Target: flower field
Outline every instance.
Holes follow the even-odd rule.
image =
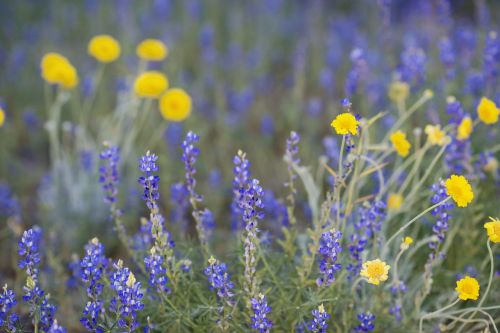
[[[360,0],[356,1],[296,0],[187,0],[31,1],[0,1],[0,284],[0,332],[72,333],[175,332],[419,332],[499,332],[500,310],[500,2],[483,0]]]

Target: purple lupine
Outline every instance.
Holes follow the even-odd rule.
[[[49,333],[66,333],[67,331],[64,327],[58,324],[57,320],[54,320],[54,321],[48,332]]]
[[[116,203],[117,199],[118,191],[117,186],[119,181],[118,170],[118,163],[120,158],[119,153],[119,148],[115,146],[107,146],[100,154],[100,158],[103,163],[99,168],[99,182],[101,183],[105,193],[105,201],[111,204]]]
[[[335,275],[343,266],[337,262],[338,256],[342,250],[340,243],[342,235],[340,231],[331,229],[330,231],[322,233],[319,242],[318,254],[319,270],[321,275],[316,282],[319,286],[327,286],[335,281]]]
[[[186,223],[187,223],[186,219],[189,206],[189,192],[187,188],[183,183],[179,182],[180,183],[174,183],[170,188],[170,200],[172,209],[170,215],[172,223],[177,223],[181,225],[181,230],[185,230],[187,226]]]
[[[368,312],[364,313],[360,313],[357,317],[360,323],[353,329],[357,332],[370,332],[374,330],[374,325],[375,317],[372,313]]]
[[[231,205],[231,226],[233,230],[239,230],[245,227],[241,210],[239,203],[241,192],[247,185],[250,179],[250,163],[247,159],[245,153],[239,150],[237,154],[233,159],[234,168],[233,169],[234,178],[232,183],[233,187],[233,199]]]
[[[401,64],[398,69],[398,72],[400,80],[410,83],[415,83],[413,84],[420,85],[424,81],[426,73],[426,67],[427,58],[425,53],[423,49],[410,45],[402,52],[401,57]]]
[[[0,216],[5,217],[19,217],[21,212],[20,205],[17,199],[13,195],[8,185],[0,182]]]
[[[445,148],[444,160],[448,173],[453,174],[464,174],[466,175],[472,173],[471,158],[471,144],[470,139],[461,140],[457,139],[456,134],[451,137],[451,141]],[[469,115],[463,110],[461,103],[452,98],[447,101],[446,111],[450,116],[449,124],[452,126],[452,130],[456,133],[457,128],[463,119]]]
[[[446,79],[450,80],[454,78],[455,74],[456,54],[454,50],[453,45],[451,40],[447,38],[444,38],[440,40],[438,45],[440,53],[440,60],[444,67],[446,71]]]
[[[114,269],[109,276],[110,285],[111,289],[115,291],[116,295],[112,298],[108,309],[118,317],[117,327],[121,328],[125,328],[131,331],[135,330],[140,325],[137,321],[137,313],[144,308],[144,304],[142,303],[143,293],[140,282],[137,282],[134,275],[128,268],[123,266],[123,264],[120,260],[113,265]]]
[[[167,292],[170,290],[167,286],[168,281],[167,272],[163,264],[163,258],[155,252],[154,247],[148,256],[145,257],[144,262],[146,271],[149,273],[149,282],[150,286],[155,287],[158,291],[163,292]]]
[[[295,197],[296,191],[294,185],[294,181],[297,176],[293,170],[292,164],[298,165],[300,162],[300,158],[296,155],[298,155],[299,149],[298,145],[300,141],[300,135],[294,131],[291,131],[289,138],[287,138],[286,143],[286,150],[284,158],[288,163],[288,168],[289,178],[285,185],[288,188],[289,192],[287,199],[293,207],[295,203]]]
[[[27,274],[31,278],[36,282],[38,281],[38,267],[41,260],[41,256],[39,252],[42,236],[42,230],[38,226],[34,226],[34,227],[24,232],[18,244],[18,253],[20,257],[19,262],[19,267],[26,270]]]
[[[144,175],[139,178],[139,183],[144,187],[143,196],[143,200],[145,200],[149,209],[152,210],[157,210],[157,202],[160,198],[159,189],[159,182],[160,178],[155,173],[159,171],[159,168],[156,162],[159,156],[152,154],[148,151],[139,161],[139,169]]]
[[[272,308],[268,306],[266,296],[262,294],[260,294],[255,297],[251,299],[251,303],[253,314],[251,317],[251,326],[256,332],[263,333],[269,333],[271,328],[273,327],[273,323],[269,320],[268,315]]]
[[[451,218],[450,211],[454,208],[454,204],[451,201],[447,201],[432,210],[431,213],[436,220],[433,226],[432,230],[437,240],[429,243],[429,247],[435,251],[431,253],[429,259],[433,260],[435,255],[436,255],[440,244],[444,241],[446,233],[448,230],[448,222]],[[431,198],[431,203],[434,205],[446,199],[448,196],[444,183],[441,181],[436,184],[432,185],[431,189],[434,193]]]
[[[361,84],[365,81],[368,74],[368,64],[365,58],[363,50],[360,48],[356,48],[351,51],[350,55],[350,59],[352,64],[352,69],[348,72],[346,80],[344,89],[345,91],[345,95],[350,97],[359,91]]]
[[[226,264],[222,263],[215,259],[212,256],[209,260],[209,266],[205,267],[204,273],[206,276],[210,285],[210,289],[213,290],[215,289],[217,291],[217,295],[222,299],[226,300],[230,299],[233,295],[232,290],[234,288],[234,284],[230,279],[230,277],[226,270],[227,270]]]
[[[498,77],[500,65],[500,40],[497,33],[495,31],[491,31],[488,35],[486,39],[483,54],[483,74],[487,82],[488,88],[489,86],[491,90],[495,87]]]
[[[315,333],[326,333],[327,331],[328,326],[327,321],[330,317],[330,314],[327,313],[324,308],[323,304],[321,304],[317,309],[312,310],[313,319],[309,322],[307,326],[309,330]]]
[[[199,148],[194,145],[199,141],[199,136],[193,132],[189,131],[186,136],[181,146],[183,151],[182,160],[184,163],[185,174],[185,178],[186,186],[190,195],[191,200],[196,202],[204,199],[200,195],[196,193],[195,189],[196,183],[195,175],[197,171],[194,165],[200,152]]]
[[[93,238],[85,247],[85,254],[80,263],[80,277],[86,288],[88,297],[92,299],[97,299],[102,292],[104,285],[103,276],[108,264],[108,260],[105,256],[104,251],[104,247],[97,238]]]
[[[12,290],[8,289],[7,285],[4,285],[2,294],[0,292],[0,328],[6,329],[6,332],[16,332],[16,326],[18,323],[20,318],[18,314],[13,312],[11,313],[12,308],[17,304],[16,295]]]
[[[103,329],[101,324],[103,319],[101,318],[104,312],[104,305],[103,301],[98,300],[94,301],[88,301],[83,311],[83,315],[80,320],[83,326],[88,330],[92,332],[99,333],[104,333],[104,329]]]

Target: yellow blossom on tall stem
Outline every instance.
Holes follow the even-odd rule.
[[[121,52],[121,47],[119,43],[116,39],[109,35],[97,35],[91,39],[88,45],[88,53],[93,57],[100,62],[105,63],[113,62],[120,56]]]
[[[479,298],[479,294],[480,286],[477,280],[478,279],[473,278],[469,276],[465,276],[465,277],[457,281],[456,284],[457,285],[455,290],[458,292],[458,297],[462,300],[476,300]]]
[[[492,220],[484,224],[484,227],[487,231],[488,236],[490,241],[494,243],[500,243],[500,219],[491,217],[489,218]]]
[[[76,70],[66,57],[54,52],[51,52],[44,55],[41,61],[41,74],[43,79],[50,84],[56,84],[62,86],[63,88],[70,89],[74,88],[79,82],[79,78]]]
[[[404,157],[408,156],[411,145],[407,139],[406,134],[399,130],[392,134],[391,133],[390,139],[393,146],[393,147],[400,156]]]
[[[400,81],[396,81],[390,84],[388,95],[389,97],[393,102],[401,102],[407,99],[409,95],[409,91],[410,89],[408,83]]]
[[[184,120],[190,115],[192,107],[192,102],[191,97],[182,89],[178,88],[174,88],[168,90],[161,98],[159,103],[161,115],[167,120],[175,122],[179,122]]]
[[[379,259],[374,260],[363,263],[361,272],[360,273],[361,276],[367,278],[369,283],[376,285],[378,285],[382,282],[386,281],[388,278],[388,273],[390,269],[389,265]]]
[[[331,122],[331,126],[335,129],[336,133],[340,135],[345,135],[349,134],[356,135],[358,134],[358,130],[359,122],[353,114],[346,112],[336,116],[336,118]]]
[[[484,123],[488,125],[494,124],[499,121],[498,120],[500,113],[500,111],[495,102],[485,97],[482,97],[477,107],[477,112],[480,120]]]
[[[449,143],[449,138],[443,130],[442,131],[440,125],[427,125],[425,128],[425,132],[427,135],[428,141],[433,145],[438,145],[442,146],[448,143]]]
[[[445,182],[446,192],[455,202],[459,207],[465,207],[474,199],[474,194],[471,186],[465,177],[456,175],[451,175]]]
[[[473,130],[473,123],[471,118],[469,117],[464,117],[460,123],[457,128],[457,139],[462,141],[468,139],[470,136]]]
[[[156,39],[146,39],[139,44],[136,49],[136,53],[139,58],[143,60],[150,61],[160,61],[166,58],[168,54],[168,49],[164,43],[160,40]]]
[[[169,84],[167,77],[163,73],[156,71],[148,71],[139,75],[135,81],[134,86],[134,90],[136,94],[140,97],[149,98],[159,98],[162,93],[168,88]]]

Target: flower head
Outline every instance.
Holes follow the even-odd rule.
[[[100,62],[105,63],[113,62],[119,57],[121,52],[121,48],[119,43],[116,39],[109,35],[97,35],[91,39],[88,45],[88,53]]]
[[[465,207],[473,200],[474,196],[471,185],[464,176],[453,175],[445,181],[446,192],[456,203],[460,207]]]
[[[399,130],[392,134],[391,133],[390,139],[394,148],[400,156],[405,157],[409,154],[409,151],[411,147],[411,145],[407,139],[406,134]]]
[[[477,112],[480,120],[484,123],[488,125],[495,124],[498,120],[500,113],[500,111],[496,104],[491,100],[485,97],[482,97],[479,104],[477,107]]]
[[[403,238],[400,248],[402,249],[400,250],[407,250],[414,241],[412,237],[407,236]]]
[[[220,262],[213,257],[208,260],[209,266],[205,268],[204,273],[206,276],[210,285],[210,290],[214,289],[217,290],[217,295],[221,298],[229,298],[233,296],[232,290],[234,287],[234,285],[230,278],[229,274],[225,271],[227,270],[226,264]]]
[[[389,90],[388,95],[391,100],[395,102],[401,102],[407,99],[409,95],[409,87],[408,83],[400,81],[395,81],[389,86]]]
[[[67,58],[57,53],[50,52],[43,56],[41,63],[41,73],[44,80],[50,84],[56,84],[62,86],[63,88],[70,89],[74,88],[78,84],[79,80],[78,75],[76,70]]]
[[[360,274],[361,276],[367,278],[369,283],[376,285],[379,285],[379,283],[388,280],[388,273],[390,269],[389,265],[379,259],[375,260],[364,262]]]
[[[469,138],[473,130],[473,123],[471,118],[469,117],[464,117],[461,121],[457,128],[457,139],[461,141],[466,140]]]
[[[167,120],[175,122],[179,122],[184,120],[190,115],[192,107],[192,101],[190,96],[182,89],[177,88],[173,88],[168,90],[160,99],[160,111],[163,117]]]
[[[145,39],[137,46],[136,51],[137,56],[141,59],[148,61],[160,61],[166,58],[168,54],[168,50],[165,44],[161,41],[157,39]]]
[[[360,313],[357,317],[360,323],[355,329],[356,332],[370,332],[374,330],[374,325],[375,317],[372,313],[368,312],[364,313]]]
[[[148,71],[139,75],[136,79],[134,83],[134,90],[136,94],[140,97],[147,98],[159,98],[162,93],[168,88],[169,82],[167,78],[163,73],[156,71]]]
[[[2,127],[5,121],[5,112],[0,106],[0,128]]]
[[[327,331],[328,326],[327,321],[330,317],[330,316],[331,315],[326,312],[324,307],[322,303],[318,308],[313,310],[312,312],[313,318],[308,324],[308,329],[313,332],[318,333],[326,333]]]
[[[140,177],[138,181],[144,188],[143,195],[143,200],[145,200],[149,209],[153,209],[157,207],[157,201],[160,199],[159,186],[160,177],[154,173],[158,172],[159,168],[156,162],[159,156],[152,154],[148,151],[139,161],[139,170],[145,175]]]
[[[457,281],[456,284],[457,286],[455,290],[459,293],[458,297],[462,300],[466,300],[470,299],[472,300],[476,300],[479,298],[479,294],[480,286],[477,280],[477,279],[471,277],[467,275],[463,278]]]
[[[266,298],[263,294],[260,294],[256,297],[251,299],[251,305],[254,313],[251,317],[252,324],[252,328],[257,332],[262,333],[268,333],[273,326],[273,323],[267,318],[267,314],[271,312],[272,307],[268,306]]]
[[[441,130],[440,125],[427,125],[425,128],[425,133],[427,134],[428,140],[432,145],[437,145],[442,146],[448,143],[449,143],[449,138],[443,130]]]
[[[358,130],[359,122],[353,114],[346,112],[336,116],[336,118],[331,122],[331,126],[335,129],[336,133],[340,135],[345,135],[349,134],[356,135],[358,134]]]
[[[387,200],[387,206],[388,210],[392,211],[396,211],[399,210],[404,200],[404,198],[401,194],[395,193],[390,193]]]
[[[484,224],[484,227],[487,231],[488,236],[491,242],[496,243],[500,243],[500,219],[490,217],[491,221]]]
[[[319,268],[321,275],[317,280],[318,285],[328,286],[335,281],[335,274],[342,268],[341,264],[337,263],[338,256],[342,250],[342,248],[340,244],[340,240],[343,234],[339,231],[332,229],[331,231],[325,232],[321,236],[319,243],[318,254]]]

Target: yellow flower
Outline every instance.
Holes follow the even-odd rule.
[[[379,285],[379,283],[388,280],[388,274],[390,267],[389,265],[379,259],[375,260],[369,261],[363,263],[361,272],[360,273],[361,276],[367,278],[369,283],[376,285]]]
[[[487,172],[495,173],[496,172],[498,168],[498,164],[499,164],[497,159],[491,156],[489,157],[487,157],[487,161],[485,165],[483,166],[483,170]]]
[[[390,84],[388,95],[391,100],[395,102],[401,102],[407,99],[409,95],[409,86],[406,82],[396,81]]]
[[[0,127],[2,127],[5,121],[5,114],[4,110],[0,107]]]
[[[160,111],[163,117],[167,120],[175,122],[179,122],[184,120],[190,115],[192,106],[192,101],[190,96],[183,90],[178,88],[173,88],[175,89],[170,89],[161,97],[160,102]]]
[[[43,79],[47,82],[51,84],[57,84],[67,89],[72,89],[78,84],[79,80],[78,75],[76,70],[73,66],[68,60],[68,59],[61,55],[60,54],[51,52],[46,54],[42,59],[41,64],[41,70]]]
[[[390,136],[390,139],[394,148],[400,156],[405,157],[409,154],[409,151],[411,147],[411,145],[407,139],[406,138],[406,134],[399,130],[398,130]]]
[[[166,76],[160,72],[156,71],[148,71],[139,75],[135,81],[134,86],[134,90],[137,95],[141,97],[150,98],[157,98],[168,88],[169,84],[168,80]]]
[[[432,145],[438,145],[442,146],[448,143],[449,142],[449,138],[443,130],[441,130],[440,125],[427,125],[425,128],[425,133],[427,134],[428,140]]]
[[[484,228],[487,230],[487,233],[491,242],[496,243],[500,243],[500,219],[490,217],[491,221],[484,224]]]
[[[402,204],[404,199],[402,195],[400,194],[395,193],[391,193],[388,197],[387,202],[387,206],[388,210],[399,210]]]
[[[331,127],[335,128],[336,133],[340,135],[345,135],[349,133],[353,135],[357,135],[358,131],[359,121],[351,114],[346,112],[338,115],[336,117],[331,123]]]
[[[91,39],[88,45],[88,53],[93,57],[99,61],[104,63],[108,63],[116,60],[120,56],[121,52],[121,48],[119,42],[111,36],[107,35],[97,35]]]
[[[461,140],[465,140],[469,138],[473,130],[473,123],[471,118],[469,117],[464,117],[461,122],[457,128],[457,139],[463,141]]]
[[[133,273],[131,272],[130,271],[128,278],[126,282],[126,285],[130,288],[131,288],[135,285],[136,281],[136,279]]]
[[[138,57],[144,60],[151,61],[160,61],[166,58],[168,54],[168,50],[166,46],[162,41],[155,39],[146,39],[139,44],[136,49],[136,53]]]
[[[471,186],[467,180],[464,176],[451,175],[445,182],[446,192],[456,203],[460,207],[465,207],[473,200],[474,196]]]
[[[400,248],[402,250],[407,250],[414,241],[412,237],[407,236],[405,237],[404,237],[401,243]]]
[[[459,293],[458,297],[462,300],[466,300],[470,299],[472,300],[476,300],[479,298],[479,294],[480,286],[477,280],[476,279],[469,276],[465,276],[465,277],[457,281],[456,284],[457,286],[455,290]]]
[[[480,102],[477,108],[477,112],[480,120],[484,123],[489,125],[494,124],[498,121],[498,118],[500,114],[500,111],[496,105],[493,101],[485,97],[481,98]]]

